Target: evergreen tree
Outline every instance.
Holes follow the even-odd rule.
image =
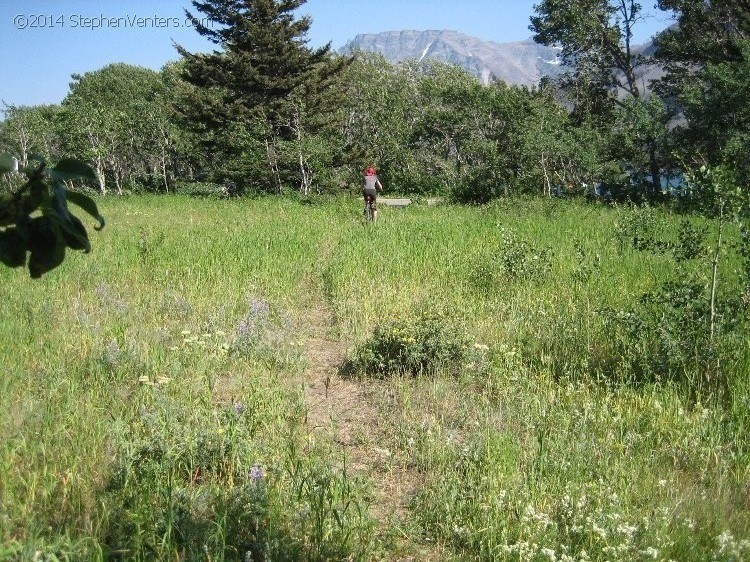
[[[234,184],[238,190],[250,189],[280,192],[284,184],[295,181],[303,191],[310,186],[310,163],[305,148],[311,146],[306,137],[325,127],[327,120],[312,118],[326,113],[333,101],[331,84],[348,60],[331,56],[329,44],[316,49],[309,48],[305,37],[312,21],[307,16],[296,18],[294,13],[306,0],[196,0],[191,3],[204,17],[200,20],[187,10],[187,15],[195,21],[198,32],[221,48],[210,53],[190,53],[180,45],[176,47],[185,60],[183,78],[196,87],[196,94],[181,109],[187,123],[200,134],[204,150],[210,152],[218,164],[210,179]]]

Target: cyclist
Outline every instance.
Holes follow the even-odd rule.
[[[373,213],[373,221],[377,221],[377,208],[376,204],[377,200],[377,193],[382,191],[383,187],[376,173],[375,167],[371,164],[364,173],[363,194],[365,205],[365,212],[368,201],[371,202]]]

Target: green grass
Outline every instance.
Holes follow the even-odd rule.
[[[619,247],[614,235],[629,211],[560,201],[516,201],[477,208],[455,206],[382,208],[377,225],[364,224],[357,199],[335,199],[312,205],[291,199],[203,200],[175,197],[103,198],[99,203],[109,226],[92,236],[92,254],[70,254],[62,266],[35,282],[22,270],[0,269],[0,362],[0,559],[245,560],[248,552],[257,560],[394,560],[400,556],[428,560],[737,560],[750,556],[750,454],[748,450],[750,340],[741,325],[733,359],[721,371],[727,382],[720,397],[690,391],[682,379],[635,379],[599,310],[637,307],[641,296],[669,279],[705,276],[706,264],[698,259],[680,267],[669,255]],[[299,345],[308,337],[309,317],[326,309],[334,319],[329,336],[342,340],[352,357],[377,327],[437,307],[448,310],[475,347],[460,373],[359,381],[376,410],[368,438],[391,459],[364,472],[346,469],[354,461],[335,443],[310,437],[301,382],[309,362]],[[386,517],[373,508],[380,481],[408,473],[416,483],[408,510]],[[666,236],[675,236],[678,219],[658,210]],[[722,281],[729,293],[736,264],[730,252]],[[712,224],[693,216],[690,221],[710,231]]]

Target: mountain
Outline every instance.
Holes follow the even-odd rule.
[[[530,39],[515,42],[499,43],[483,40],[454,31],[442,30],[418,31],[409,30],[358,35],[338,51],[343,54],[350,54],[357,50],[379,53],[391,62],[414,60],[433,59],[461,66],[486,84],[494,77],[509,84],[531,86],[537,85],[543,76],[558,77],[564,70],[558,57],[560,48],[541,45]],[[643,69],[637,71],[638,79],[646,85],[650,79],[661,75],[657,69]],[[653,42],[633,47],[636,54],[650,55],[654,49]]]
[[[537,85],[543,75],[557,76],[560,72],[560,62],[557,56],[559,48],[549,47],[535,43],[532,39],[507,43],[499,43],[483,40],[454,31],[440,30],[428,31],[392,31],[380,33],[358,35],[339,50],[343,54],[350,54],[357,50],[379,53],[392,63],[413,59],[418,60],[433,59],[461,66],[486,84],[494,77],[507,83],[521,85]]]

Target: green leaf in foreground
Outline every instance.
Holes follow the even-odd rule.
[[[31,219],[29,226],[28,248],[30,252],[28,267],[32,278],[39,278],[45,273],[60,265],[63,261],[65,256],[65,242],[51,217],[43,216]]]
[[[9,267],[19,267],[25,265],[26,261],[26,242],[20,234],[15,228],[10,228],[0,233],[0,262]]]
[[[84,179],[96,180],[97,176],[93,169],[86,163],[72,158],[64,158],[57,163],[54,168],[48,169],[48,173],[54,178],[62,181],[66,180],[79,178]]]
[[[105,225],[105,221],[99,212],[96,203],[89,197],[81,193],[68,190],[65,190],[66,196],[68,201],[78,206],[94,218],[99,222],[99,227],[93,227],[97,230],[101,230]]]
[[[87,233],[81,221],[73,215],[69,215],[67,220],[60,221],[61,234],[67,246],[75,250],[82,250],[86,253],[92,251]]]

